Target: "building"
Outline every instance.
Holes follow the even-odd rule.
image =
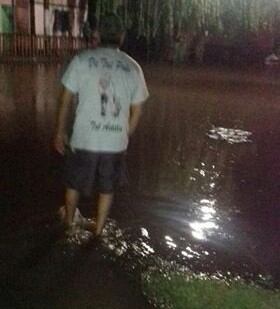
[[[0,33],[9,33],[26,34],[52,36],[62,36],[79,37],[83,36],[83,28],[87,19],[88,9],[87,0],[0,0]]]

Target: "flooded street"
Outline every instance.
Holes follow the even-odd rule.
[[[151,96],[147,102],[141,124],[131,140],[127,155],[128,182],[117,195],[106,230],[103,247],[98,247],[89,243],[85,246],[62,244],[61,228],[57,221],[56,212],[62,204],[63,190],[61,176],[63,160],[51,147],[60,88],[59,79],[62,69],[61,65],[0,64],[0,197],[1,225],[0,244],[1,308],[82,308],[151,308],[142,295],[139,283],[141,272],[151,266],[176,263],[197,273],[208,273],[224,277],[240,277],[271,287],[280,287],[280,214],[279,210],[280,148],[279,136],[280,96],[279,81],[271,80],[262,72],[211,68],[177,67],[166,65],[143,65]],[[83,199],[80,206],[81,213],[88,218],[92,212],[90,200]]]

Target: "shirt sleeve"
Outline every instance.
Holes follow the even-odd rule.
[[[79,73],[78,75],[79,69],[79,60],[77,56],[75,56],[68,66],[62,77],[61,81],[64,86],[73,93],[76,94],[79,90]]]
[[[149,91],[148,91],[146,83],[143,72],[140,66],[138,66],[136,72],[135,82],[136,84],[132,95],[131,102],[132,105],[138,105],[146,101],[149,96]]]

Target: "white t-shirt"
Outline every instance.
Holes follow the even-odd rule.
[[[118,49],[106,48],[97,48],[99,49],[85,51],[73,58],[62,78],[63,85],[74,94],[78,94],[78,103],[71,142],[71,148],[100,152],[120,152],[126,150],[128,143],[129,120],[130,106],[133,104],[141,104],[147,99],[149,95],[143,73],[141,68],[136,61],[123,52]]]

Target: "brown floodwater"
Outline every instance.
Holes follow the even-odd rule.
[[[110,218],[107,225],[102,248],[87,242],[87,246],[82,246],[83,240],[70,244],[63,243],[60,228],[55,215],[62,202],[63,188],[61,179],[63,159],[52,150],[52,141],[60,86],[59,82],[62,66],[51,64],[1,64],[0,69],[0,205],[1,217],[0,254],[1,300],[4,308],[150,308],[142,296],[139,284],[141,273],[149,268],[174,263],[196,273],[205,273],[228,278],[240,277],[270,287],[279,287],[280,266],[280,213],[279,209],[280,145],[279,139],[280,93],[279,81],[270,78],[263,71],[216,68],[203,68],[163,65],[143,65],[151,96],[145,105],[144,114],[138,129],[131,140],[127,155],[127,167],[128,181],[116,196]],[[83,199],[79,208],[84,217],[92,213],[91,200]]]

